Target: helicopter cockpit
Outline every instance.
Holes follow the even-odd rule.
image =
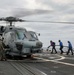
[[[32,39],[29,41],[33,40],[31,41],[35,40],[38,40],[38,37],[36,33],[32,31],[28,31],[30,34]]]
[[[31,34],[32,38],[36,40],[38,40],[38,38],[36,34],[34,33],[35,34]]]
[[[22,30],[18,30],[14,32],[16,33],[18,39],[21,40],[25,40],[23,39],[27,38],[24,31]]]

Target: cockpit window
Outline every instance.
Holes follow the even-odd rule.
[[[18,30],[17,32],[16,30],[16,34],[18,38],[18,39],[22,40],[26,38],[25,32]]]
[[[31,33],[31,37],[34,39],[38,40],[37,35],[35,33]]]

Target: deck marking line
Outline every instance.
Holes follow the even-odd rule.
[[[63,62],[57,61],[59,60],[53,60],[43,59],[41,60],[48,61],[49,61],[61,64],[72,66],[74,66],[74,64]]]
[[[44,61],[48,61],[57,63],[66,65],[70,66],[74,66],[74,64],[63,62],[57,61],[60,60],[65,59],[62,55],[61,57],[63,58],[51,60],[42,58],[39,59],[42,59]]]

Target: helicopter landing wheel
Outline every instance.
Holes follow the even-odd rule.
[[[31,55],[27,55],[27,58],[31,58]]]

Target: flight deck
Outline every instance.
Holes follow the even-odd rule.
[[[33,55],[35,57],[32,59],[33,58],[21,60],[13,60],[9,59],[6,61],[0,61],[0,75],[74,75],[74,55],[68,54],[70,55],[66,55],[66,53],[65,53],[61,55],[60,53],[56,54],[51,54],[49,53],[51,52],[47,51],[42,53],[37,53]]]

